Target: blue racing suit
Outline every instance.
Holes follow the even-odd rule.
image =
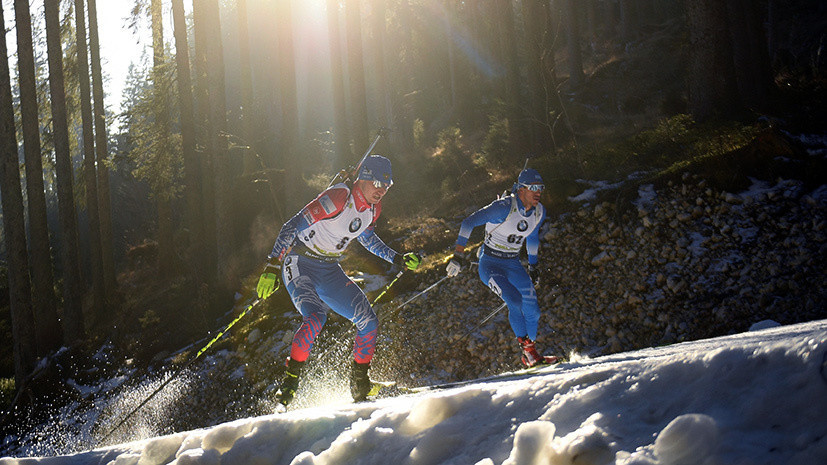
[[[536,339],[540,311],[534,286],[529,276],[519,259],[519,253],[525,243],[529,265],[538,264],[539,234],[540,227],[545,218],[545,208],[539,203],[534,207],[527,210],[516,194],[495,201],[470,215],[462,223],[456,244],[465,247],[473,228],[485,224],[486,232],[479,259],[479,276],[483,282],[504,300],[509,310],[509,322],[516,336]]]
[[[271,261],[282,261],[282,281],[294,305],[304,318],[302,324],[293,337],[290,358],[300,362],[308,358],[315,339],[326,321],[328,307],[354,323],[357,329],[353,352],[356,363],[370,363],[374,353],[378,324],[377,317],[363,291],[344,272],[338,262],[350,241],[355,238],[370,252],[391,263],[397,253],[374,234],[374,225],[381,211],[381,203],[370,205],[360,190],[341,183],[327,189],[283,225],[269,257]]]

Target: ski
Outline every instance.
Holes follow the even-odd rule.
[[[371,380],[371,388],[367,395],[367,401],[374,400],[379,397],[380,397],[388,391],[393,390],[397,385],[397,383],[393,381],[383,381]]]
[[[526,370],[527,369],[543,366],[546,366],[556,364],[560,362],[560,358],[556,356],[546,355],[542,356],[543,360],[539,362],[532,366],[527,366],[525,359],[525,355],[523,355],[521,359],[522,363],[526,366]]]
[[[396,387],[402,392],[415,393],[446,389],[481,383],[494,382],[531,376],[539,372],[552,371],[561,366],[562,359],[554,356],[546,356],[546,359],[554,359],[554,362],[544,363],[539,363],[531,367],[515,370],[477,379],[466,380],[414,387]]]

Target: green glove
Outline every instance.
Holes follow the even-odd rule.
[[[280,279],[279,277],[281,269],[280,265],[274,265],[268,263],[265,268],[259,279],[256,290],[257,294],[260,299],[265,299],[268,297],[280,287]]]
[[[415,253],[410,252],[403,255],[397,254],[394,259],[394,263],[400,266],[404,266],[411,270],[416,270],[421,263],[421,258]]]

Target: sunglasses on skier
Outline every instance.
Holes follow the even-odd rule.
[[[525,188],[533,192],[542,192],[544,189],[544,184],[521,184],[517,185],[522,188]]]
[[[386,183],[379,180],[373,180],[372,183],[375,188],[379,189],[381,188],[387,190],[392,186],[393,182]]]

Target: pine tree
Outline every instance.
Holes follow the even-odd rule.
[[[21,117],[26,167],[26,182],[31,246],[29,252],[31,271],[34,318],[38,355],[43,356],[59,348],[62,343],[62,335],[57,312],[57,300],[54,290],[54,276],[51,259],[47,219],[47,208],[43,176],[35,69],[31,17],[28,0],[14,0],[16,23]]]
[[[114,264],[114,247],[113,240],[111,199],[109,178],[107,128],[106,121],[98,29],[96,0],[87,0],[89,23],[89,42],[91,63],[92,87],[94,106],[95,145],[97,165],[97,179],[101,253],[104,279],[104,285],[107,302],[111,305],[115,299],[116,280]]]
[[[8,61],[5,57],[0,63],[0,142],[0,194],[2,198],[2,206],[4,234],[9,256],[9,291],[14,351],[15,379],[18,390],[35,365],[36,353],[30,284],[24,222],[23,206],[12,100],[11,84]],[[0,56],[8,57],[5,34],[0,37]],[[0,24],[5,24],[2,4],[0,4]]]
[[[57,189],[59,208],[59,220],[61,228],[61,242],[62,272],[64,284],[64,337],[66,342],[75,343],[85,337],[85,325],[82,309],[82,278],[79,261],[77,217],[74,199],[74,178],[71,158],[67,118],[66,95],[64,83],[63,54],[60,35],[59,0],[45,0],[45,15],[49,69],[49,82],[51,101],[52,125],[57,176]]]

